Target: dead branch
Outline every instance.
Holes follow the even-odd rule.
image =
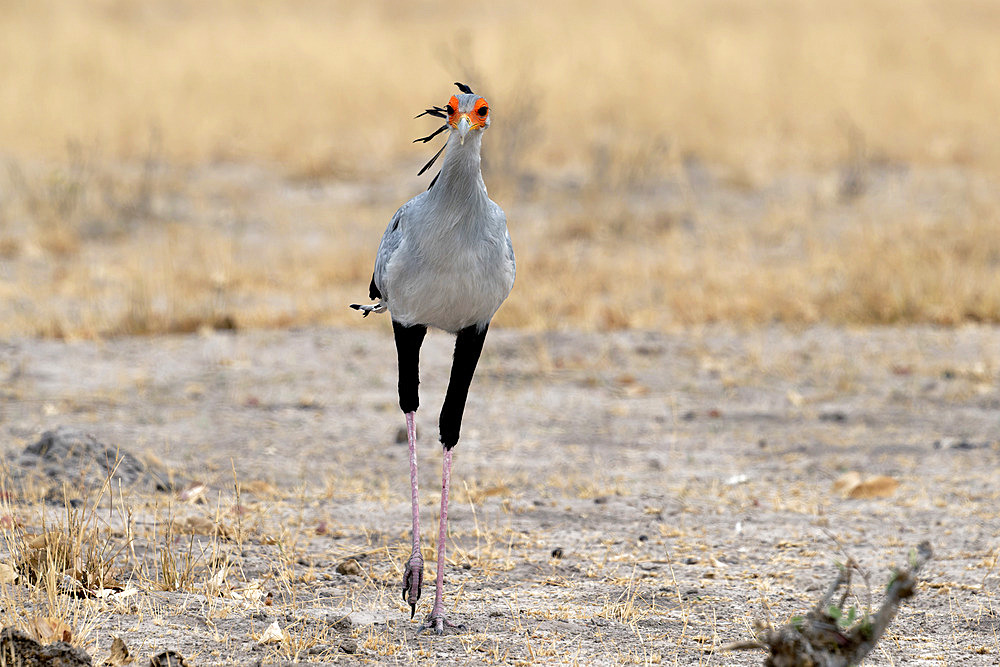
[[[894,618],[902,601],[914,595],[917,583],[917,574],[933,555],[930,544],[924,541],[911,554],[909,567],[895,570],[882,604],[873,616],[868,610],[855,622],[855,609],[845,610],[844,605],[849,595],[851,573],[858,565],[852,561],[841,567],[837,577],[815,606],[803,617],[795,617],[790,623],[779,628],[767,627],[758,632],[757,641],[739,642],[727,646],[723,650],[737,650],[763,648],[771,652],[764,662],[765,667],[848,667],[859,664],[874,648]],[[837,605],[829,604],[841,587],[845,589]]]

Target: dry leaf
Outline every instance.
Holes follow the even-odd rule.
[[[117,636],[113,638],[109,657],[105,660],[104,665],[111,667],[118,667],[133,662],[135,658],[131,656],[127,646],[121,638]]]
[[[893,495],[899,486],[899,482],[894,478],[880,475],[867,479],[856,486],[848,492],[847,497],[853,499],[887,498]]]
[[[850,471],[841,475],[833,484],[833,491],[842,494],[846,496],[851,490],[861,483],[862,479],[861,474],[856,471]]]
[[[230,594],[233,599],[242,601],[251,604],[260,602],[264,596],[264,593],[260,583],[254,582],[241,589],[231,591]]]
[[[195,503],[203,501],[207,488],[206,484],[199,482],[192,482],[178,493],[178,499],[184,502]]]
[[[212,596],[219,595],[224,587],[226,586],[226,579],[228,572],[227,568],[221,568],[211,577],[206,584],[206,590],[207,594]]]
[[[851,471],[840,476],[833,484],[833,490],[845,498],[854,499],[863,499],[884,498],[892,496],[898,488],[899,482],[894,478],[881,475],[863,479],[860,473]]]
[[[273,621],[264,631],[257,640],[258,644],[262,644],[278,643],[284,640],[284,635],[277,621]]]
[[[12,583],[17,579],[18,575],[15,569],[10,565],[6,563],[0,563],[0,584],[8,584]]]
[[[64,622],[58,618],[50,617],[33,617],[29,623],[29,628],[31,632],[40,643],[47,644],[57,641],[71,642],[73,635],[72,629]]]

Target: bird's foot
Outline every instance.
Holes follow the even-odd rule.
[[[351,304],[350,307],[363,313],[363,317],[367,317],[370,313],[381,313],[387,311],[387,306],[384,301],[379,301],[378,303],[370,305],[355,304]]]
[[[432,630],[438,635],[443,635],[446,629],[466,630],[466,626],[463,624],[453,623],[446,618],[442,610],[434,609],[427,617],[418,630],[418,634],[426,630]]]
[[[424,563],[419,551],[414,551],[405,566],[402,594],[404,601],[408,603],[411,607],[411,619],[413,618],[417,602],[421,595],[423,568]]]

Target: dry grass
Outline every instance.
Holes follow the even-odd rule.
[[[399,592],[410,527],[405,445],[391,444],[398,413],[378,407],[394,389],[391,368],[368,378],[370,333],[317,331],[54,344],[38,340],[15,343],[0,362],[10,396],[1,427],[6,443],[18,443],[33,425],[57,419],[92,425],[133,447],[133,454],[184,464],[165,478],[194,475],[203,492],[161,493],[89,489],[80,508],[46,505],[42,488],[21,492],[0,473],[0,578],[4,622],[30,629],[35,617],[59,619],[100,664],[118,633],[143,663],[153,651],[174,648],[196,663],[334,659],[349,641],[361,655],[347,661],[532,664],[759,664],[759,657],[719,654],[720,645],[753,637],[754,619],[783,624],[815,595],[816,573],[848,553],[878,569],[915,534],[930,531],[952,557],[937,562],[934,584],[901,619],[881,661],[921,660],[931,653],[950,663],[996,653],[997,550],[993,530],[1000,493],[989,477],[996,451],[993,405],[1000,354],[996,328],[970,327],[948,332],[922,326],[860,333],[820,327],[800,335],[775,327],[748,334],[707,330],[674,335],[638,333],[607,335],[498,333],[484,366],[483,385],[456,467],[446,578],[447,609],[471,630],[448,637],[417,636]],[[434,408],[427,405],[420,459],[426,574],[422,613],[430,607],[440,454],[433,454]],[[852,501],[831,490],[832,481],[844,467],[892,474],[901,483],[894,497]],[[58,586],[66,574],[80,582],[130,583],[138,591],[122,599],[72,596]],[[446,337],[431,337],[424,352],[437,369],[450,353]],[[37,562],[46,574],[30,581],[21,556],[53,544]],[[543,339],[550,369],[540,376],[526,349]],[[314,372],[319,357],[344,350],[359,356]],[[428,396],[441,396],[447,370],[424,377]],[[931,446],[932,438],[960,434],[967,446]],[[257,644],[274,621],[282,632],[272,644]],[[650,387],[647,394],[615,393],[621,385]],[[664,395],[680,401],[664,422]],[[294,398],[308,393],[322,397],[318,408]],[[355,573],[337,572],[349,558],[359,563]],[[844,421],[822,419],[827,410],[843,411]],[[192,378],[205,384],[199,395],[188,392]],[[156,371],[175,364],[181,367],[173,376]]]
[[[401,562],[409,550],[393,536],[380,535],[374,549],[364,526],[344,526],[331,544],[315,534],[315,514],[304,520],[305,509],[330,498],[322,489],[274,489],[264,504],[249,499],[241,506],[238,480],[235,493],[219,492],[214,509],[202,496],[187,500],[184,493],[165,496],[104,488],[82,489],[83,497],[54,506],[38,493],[6,491],[0,511],[0,585],[5,601],[0,622],[23,630],[45,644],[61,638],[85,649],[99,661],[106,656],[112,636],[122,636],[131,654],[141,660],[164,649],[178,650],[198,662],[232,658],[235,643],[245,659],[248,643],[265,661],[334,658],[350,645],[370,659],[408,657],[410,661],[429,657],[435,646],[434,637],[412,637],[412,626],[399,620],[409,611],[397,596]],[[483,629],[453,637],[467,657],[493,664],[535,664],[563,653],[568,646],[581,651],[573,624],[558,632],[533,633],[528,629],[540,621],[584,623],[593,616],[630,628],[636,639],[622,645],[620,637],[610,635],[602,642],[608,650],[633,652],[623,661],[649,665],[654,637],[644,636],[636,622],[652,617],[672,619],[679,612],[638,595],[637,544],[630,549],[614,546],[615,558],[609,561],[607,551],[581,552],[588,564],[585,587],[622,586],[621,595],[581,605],[575,601],[576,589],[559,574],[547,582],[560,590],[555,596],[548,587],[516,587],[498,598],[476,586],[468,592],[464,583],[453,584],[452,605],[506,605],[513,634],[511,642]],[[454,558],[449,560],[451,576],[461,582],[469,578],[455,574],[471,566],[477,579],[502,582],[517,565],[559,570],[557,560],[544,561],[546,549],[511,527],[512,514],[506,503],[488,502],[491,520],[474,519],[473,531],[452,533]],[[354,611],[397,619],[389,623],[351,625],[346,619]],[[341,577],[333,572],[335,564],[356,556],[363,564],[358,575]],[[241,507],[249,525],[244,542],[234,537],[234,508]],[[384,509],[399,506],[395,493],[371,494],[370,499]],[[264,640],[266,626],[278,621],[281,638]],[[424,546],[429,570],[434,571],[434,540]],[[525,494],[548,488],[529,486],[524,479],[516,485]],[[27,489],[4,476],[0,478],[4,488]],[[572,494],[558,497],[562,503],[581,500]]]
[[[545,163],[584,164],[595,149],[647,144],[650,137],[670,139],[682,153],[737,166],[831,164],[845,157],[844,126],[849,123],[870,139],[874,151],[896,160],[1000,164],[1000,146],[981,138],[992,135],[1000,92],[994,84],[1000,53],[995,37],[1000,10],[992,1],[842,2],[775,0],[750,6],[726,0],[692,3],[521,2],[468,5],[429,3],[403,8],[394,3],[219,1],[214,3],[118,0],[83,3],[51,0],[0,8],[6,31],[1,57],[0,130],[5,149],[23,157],[61,158],[66,138],[99,143],[120,159],[143,156],[150,127],[159,129],[167,158],[197,164],[220,159],[281,161],[299,169],[331,160],[344,169],[368,171],[400,157],[414,129],[399,120],[445,93],[437,82],[466,76],[494,97],[498,126],[530,104],[541,139],[536,151]]]
[[[448,82],[465,78],[490,97],[497,116],[486,142],[487,181],[508,214],[519,258],[519,286],[497,322],[505,326],[594,328],[659,327],[722,320],[744,323],[833,321],[850,323],[1000,321],[1000,197],[989,176],[1000,172],[1000,144],[991,140],[1000,98],[994,75],[1000,68],[1000,9],[993,3],[772,1],[748,7],[740,3],[498,3],[482,5],[313,2],[47,2],[0,6],[7,35],[0,45],[0,127],[7,173],[0,181],[0,334],[82,337],[217,328],[357,322],[343,306],[364,296],[376,241],[396,206],[427,184],[411,176],[428,152],[408,142],[427,128],[408,116],[448,93]],[[893,183],[890,173],[902,164],[915,169],[908,181]]]

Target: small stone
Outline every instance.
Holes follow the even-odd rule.
[[[155,656],[150,659],[150,667],[187,667],[185,660],[181,654],[175,651],[167,650]]]
[[[339,574],[347,576],[361,576],[363,572],[357,560],[352,558],[341,562],[337,565],[336,570]]]
[[[12,627],[6,627],[0,634],[0,664],[13,664],[29,666],[34,665],[44,665],[54,667],[87,667],[92,665],[92,658],[82,649],[75,647],[64,641],[57,641],[44,646],[24,633]],[[16,663],[5,660],[9,656],[14,656],[18,659]]]

